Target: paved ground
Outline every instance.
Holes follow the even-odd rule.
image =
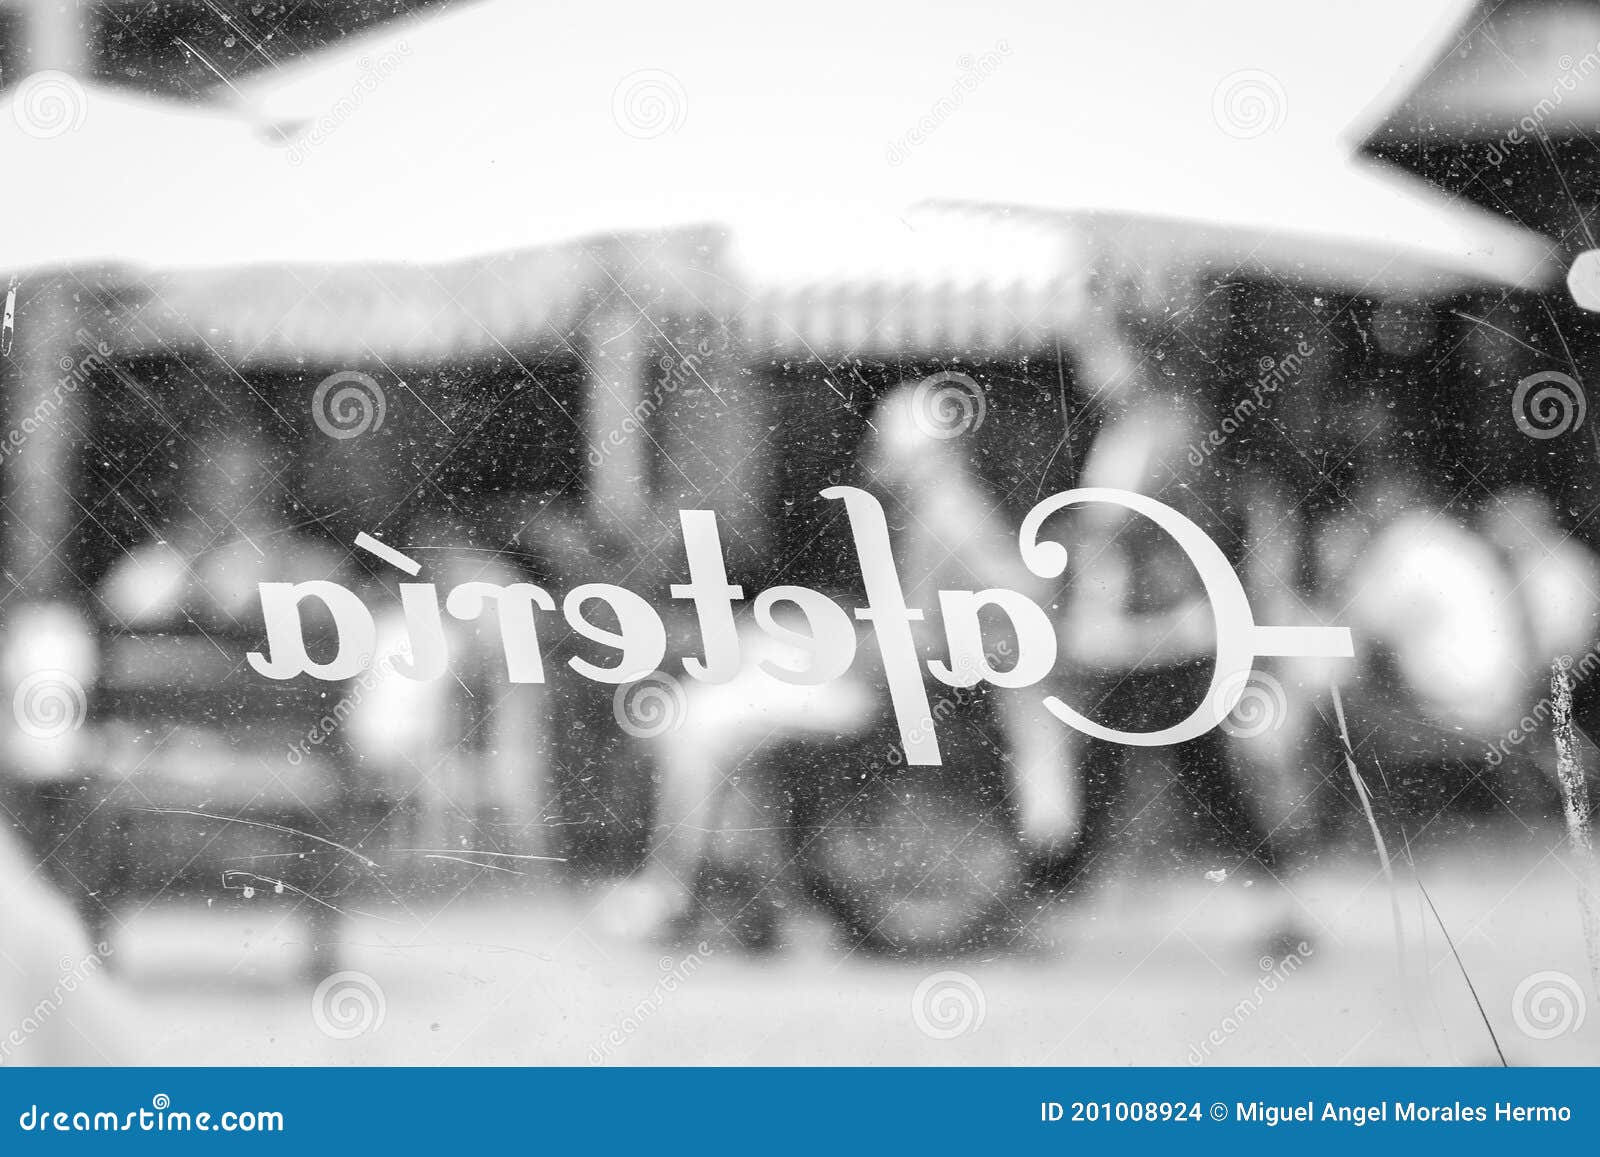
[[[190,901],[147,912],[125,929],[117,952],[125,995],[141,1027],[136,1059],[152,1063],[660,1064],[697,1063],[999,1064],[1495,1063],[1496,1053],[1459,968],[1411,877],[1395,890],[1410,979],[1399,974],[1392,896],[1369,857],[1352,853],[1295,878],[1292,947],[1303,933],[1309,949],[1283,965],[1261,957],[1286,908],[1271,886],[1147,869],[1041,913],[1032,950],[943,960],[892,963],[843,952],[815,913],[793,913],[787,949],[764,959],[716,948],[702,956],[604,940],[590,915],[598,895],[529,880],[522,895],[436,888],[426,902],[378,905],[352,922],[344,968],[365,974],[316,1011],[311,986],[291,980],[298,928],[270,898],[211,905]],[[1585,957],[1574,882],[1555,833],[1508,827],[1421,857],[1419,869],[1511,1064],[1600,1063],[1600,1012]],[[1528,984],[1520,1013],[1512,1007],[1519,984],[1540,973],[1561,973]],[[340,1038],[344,1020],[367,1031]]]

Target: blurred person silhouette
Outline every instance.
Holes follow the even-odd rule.
[[[1600,740],[1600,632],[1600,554],[1563,527],[1551,498],[1527,488],[1511,487],[1490,496],[1478,519],[1486,538],[1498,552],[1508,573],[1509,597],[1521,613],[1526,631],[1524,709],[1534,714],[1549,695],[1553,663],[1563,666],[1572,689],[1573,720],[1592,744]],[[1527,752],[1555,781],[1558,773],[1542,727]],[[1588,779],[1593,782],[1595,760],[1586,761]],[[1496,766],[1507,757],[1490,755]]]
[[[1523,667],[1527,633],[1501,555],[1464,512],[1454,513],[1428,473],[1419,422],[1403,422],[1398,400],[1380,388],[1335,408],[1331,416],[1335,441],[1349,448],[1343,473],[1345,500],[1315,531],[1316,570],[1322,595],[1361,640],[1356,662],[1336,674],[1353,727],[1366,736],[1364,755],[1396,770],[1395,784],[1454,795],[1436,768],[1451,758],[1483,750],[1478,741],[1503,730],[1517,709],[1527,685]]]
[[[861,743],[883,726],[889,707],[881,668],[871,644],[860,645],[848,674],[821,686],[786,685],[759,670],[764,663],[794,667],[809,661],[806,654],[746,621],[740,626],[741,670],[732,681],[717,686],[686,680],[655,691],[680,723],[654,741],[659,752],[655,831],[649,860],[640,872],[614,889],[601,906],[605,924],[615,935],[682,936],[708,911],[727,914],[746,945],[763,948],[776,942],[784,876],[797,859],[791,829],[796,809],[790,779],[845,764],[854,769]],[[1017,560],[1015,535],[997,501],[986,495],[922,386],[902,384],[876,407],[863,463],[885,506],[897,568],[909,603],[930,608],[917,633],[924,654],[943,654],[934,591],[1000,587],[1035,594],[1039,583]],[[1036,855],[1061,851],[1073,836],[1077,815],[1070,765],[1071,737],[1032,697],[1011,693],[994,701],[981,690],[931,689],[946,709],[979,710],[978,728],[991,731],[1009,754],[1002,807]],[[967,800],[940,799],[958,824],[937,854],[947,857],[976,824],[983,797],[975,793]],[[799,610],[779,604],[774,622],[804,631]],[[870,771],[842,774],[854,794]],[[992,642],[1000,656],[1018,653],[997,636]],[[851,891],[870,890],[873,882],[863,878],[846,885]],[[707,887],[728,890],[732,896],[707,896]],[[893,746],[898,733],[890,728],[884,746]],[[933,865],[907,869],[925,876]]]
[[[1345,626],[1348,607],[1338,596],[1338,584],[1366,545],[1368,526],[1355,512],[1364,509],[1385,520],[1430,502],[1431,484],[1415,464],[1416,448],[1401,441],[1386,393],[1344,394],[1344,383],[1324,378],[1324,388],[1297,375],[1297,390],[1276,420],[1288,427],[1259,447],[1248,447],[1238,471],[1247,548],[1241,573],[1257,622]],[[1260,692],[1253,719],[1243,706],[1234,715],[1244,725],[1229,734],[1234,757],[1281,843],[1300,855],[1325,841],[1333,814],[1325,788],[1331,781],[1342,792],[1347,782],[1330,689],[1335,684],[1348,689],[1356,663],[1325,658],[1294,656],[1257,660]],[[1325,450],[1314,460],[1299,451],[1311,439]]]
[[[1509,573],[1511,589],[1526,620],[1530,676],[1538,695],[1543,695],[1552,663],[1563,656],[1579,663],[1600,641],[1600,555],[1561,525],[1552,499],[1529,488],[1513,487],[1494,493],[1484,504],[1477,522],[1489,543],[1498,551]],[[1587,679],[1592,665],[1579,672]],[[1585,704],[1593,697],[1581,696]]]
[[[0,1065],[90,1066],[134,1063],[132,1044],[135,1028],[124,992],[105,971],[109,947],[90,944],[76,915],[62,897],[46,883],[11,831],[0,827]]]
[[[1593,649],[1600,631],[1600,561],[1589,548],[1562,531],[1548,499],[1531,491],[1514,490],[1489,497],[1475,517],[1423,504],[1395,511],[1333,576],[1329,594],[1363,641],[1361,660],[1345,679],[1351,722],[1370,734],[1366,753],[1391,769],[1390,780],[1413,807],[1446,807],[1462,789],[1459,767],[1529,760],[1551,768],[1549,727],[1527,727],[1548,713],[1552,662],[1570,663],[1579,725],[1596,721]],[[1502,775],[1498,791],[1515,784]]]
[[[284,515],[279,477],[289,466],[282,448],[267,437],[249,400],[239,398],[236,405],[215,410],[190,440],[178,508],[163,527],[150,527],[150,539],[125,552],[109,569],[97,592],[103,606],[122,626],[138,630],[168,629],[186,620],[208,630],[236,631],[249,628],[259,618],[259,582],[305,580],[335,577],[344,565],[345,553],[290,523]]]
[[[601,909],[602,923],[609,933],[630,938],[674,939],[689,936],[708,915],[749,948],[767,948],[777,944],[783,870],[790,859],[785,835],[789,813],[781,766],[774,766],[773,752],[795,739],[828,746],[863,733],[874,719],[874,692],[859,670],[820,687],[787,685],[762,672],[762,664],[795,667],[810,661],[807,655],[747,621],[740,624],[741,668],[733,680],[720,684],[689,682],[636,685],[633,704],[640,717],[662,716],[678,722],[656,739],[654,831],[645,865],[606,896]],[[803,631],[796,612],[777,608],[773,621]]]
[[[412,517],[392,545],[423,565],[422,577],[444,595],[467,588],[441,608],[450,675],[422,682],[403,675],[411,660],[409,635],[397,588],[408,577],[376,561],[362,599],[374,612],[377,640],[372,670],[358,681],[361,692],[347,724],[347,734],[365,769],[380,776],[408,822],[411,842],[431,852],[450,846],[517,855],[538,855],[546,850],[543,822],[548,801],[546,691],[543,685],[510,683],[494,597],[495,590],[534,580],[505,549],[481,544],[495,534],[446,509],[429,509]],[[476,611],[476,618],[457,619],[454,609]]]
[[[1197,571],[1176,542],[1149,521],[1115,505],[1096,504],[1081,508],[1067,528],[1070,588],[1060,628],[1063,661],[1072,666],[1077,709],[1109,727],[1138,733],[1175,724],[1203,701],[1212,679],[1216,644],[1213,612]],[[1108,304],[1080,345],[1080,370],[1104,416],[1077,485],[1125,490],[1156,498],[1197,523],[1240,571],[1246,550],[1238,484],[1227,462],[1212,456],[1196,467],[1189,459],[1190,448],[1206,443],[1213,421],[1204,366],[1187,366],[1179,356],[1141,358],[1139,337]],[[1153,799],[1176,787],[1179,809],[1219,828],[1241,862],[1276,875],[1284,852],[1265,821],[1263,804],[1248,791],[1231,754],[1226,731],[1216,727],[1195,739],[1163,749],[1155,785],[1136,794]],[[1082,837],[1056,879],[1067,887],[1111,852],[1113,843],[1148,799],[1137,799],[1130,766],[1149,757],[1135,749],[1091,738],[1083,760],[1084,819]]]
[[[1434,429],[1414,396],[1376,389],[1333,409],[1328,428],[1346,459],[1338,481],[1347,501],[1313,532],[1318,602],[1350,626],[1359,641],[1357,661],[1328,673],[1341,689],[1363,772],[1376,770],[1406,817],[1437,818],[1443,811],[1515,807],[1529,780],[1494,768],[1535,764],[1554,774],[1549,717],[1551,663],[1566,660],[1575,683],[1574,705],[1580,727],[1600,721],[1593,671],[1600,661],[1591,651],[1600,635],[1600,557],[1563,528],[1550,497],[1520,485],[1487,495],[1473,508],[1435,483],[1448,462],[1429,441]],[[1552,794],[1535,791],[1534,808],[1547,809]]]
[[[964,451],[961,399],[956,392],[982,388],[963,376],[957,384],[939,385],[937,376],[917,385],[899,387],[883,400],[875,415],[876,432],[867,461],[870,476],[904,512],[895,549],[909,604],[926,606],[925,620],[912,628],[926,652],[939,653],[944,635],[935,593],[941,589],[978,590],[993,588],[1017,592],[1035,602],[1048,603],[1050,591],[1020,560],[1016,526],[996,495],[990,494],[974,473]],[[1042,704],[1045,688],[996,695],[996,718],[1011,753],[1008,793],[1014,800],[1020,832],[1031,855],[1043,861],[1063,855],[1075,837],[1081,816],[1077,788],[1081,750],[1078,734],[1060,724]],[[1003,634],[985,634],[986,645],[1018,655],[1018,641]],[[998,657],[991,665],[1001,670],[1010,665]]]

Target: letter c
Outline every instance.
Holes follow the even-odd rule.
[[[1065,573],[1069,555],[1060,543],[1037,540],[1044,520],[1061,509],[1098,502],[1122,506],[1151,520],[1177,542],[1198,571],[1212,607],[1216,628],[1215,666],[1205,698],[1185,720],[1166,728],[1148,732],[1130,732],[1101,726],[1052,695],[1043,705],[1057,718],[1091,737],[1132,746],[1164,746],[1194,739],[1220,724],[1236,707],[1245,690],[1256,656],[1354,657],[1350,632],[1343,628],[1256,626],[1244,588],[1224,554],[1199,526],[1177,510],[1148,496],[1113,488],[1082,488],[1056,494],[1036,505],[1025,518],[1018,534],[1021,557],[1032,573],[1042,578],[1058,578]]]

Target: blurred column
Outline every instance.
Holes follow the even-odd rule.
[[[676,533],[681,509],[708,509],[716,512],[730,575],[750,575],[764,567],[771,516],[766,503],[783,439],[767,434],[773,421],[770,392],[745,368],[738,328],[708,312],[665,320],[657,337],[656,408],[651,423],[654,440],[658,516]]]
[[[17,592],[25,598],[61,596],[68,590],[69,570],[61,548],[74,519],[72,493],[78,482],[75,458],[76,433],[84,418],[79,388],[62,389],[87,349],[76,353],[74,336],[78,315],[71,275],[58,273],[24,280],[19,290],[12,350],[13,370],[19,374],[18,388],[7,391],[10,401],[6,411],[7,436],[23,440],[5,468],[5,564]],[[86,13],[77,0],[30,0],[26,7],[29,71],[57,70],[82,76],[88,57]]]
[[[64,542],[74,521],[73,489],[77,486],[76,440],[85,418],[81,383],[75,370],[91,351],[78,349],[73,333],[77,315],[70,276],[57,274],[31,285],[24,281],[18,300],[12,356],[19,387],[9,392],[5,432],[16,448],[5,463],[5,564],[16,593],[27,599],[61,597],[68,592],[70,579],[70,550]]]
[[[490,805],[499,824],[502,843],[513,853],[539,855],[550,854],[554,845],[546,824],[552,811],[552,792],[549,723],[550,704],[545,685],[505,683],[502,672],[495,671],[488,689],[488,701],[495,705],[485,724],[483,774]]]
[[[657,537],[649,505],[648,435],[643,422],[650,359],[649,326],[633,296],[617,288],[588,316],[583,328],[585,454],[588,470],[580,533],[588,541],[567,544],[574,557],[553,560],[561,570],[581,563],[577,555],[594,551],[580,581],[628,581],[631,586],[649,586],[637,569]],[[549,785],[562,813],[584,821],[564,832],[563,851],[580,870],[627,871],[635,867],[647,822],[650,774],[647,752],[617,725],[611,687],[565,678],[552,687],[545,716],[560,750],[552,762],[561,770],[559,781]],[[539,806],[536,797],[523,796],[530,808]],[[525,773],[537,776],[539,769],[527,767]]]
[[[646,391],[648,325],[626,301],[611,301],[602,306],[586,323],[583,347],[587,371],[585,421],[589,463],[588,494],[595,518],[634,521],[647,507],[648,481],[645,452],[646,435],[638,426]]]
[[[29,72],[57,69],[80,77],[87,74],[90,31],[86,6],[79,0],[21,0],[25,21]]]

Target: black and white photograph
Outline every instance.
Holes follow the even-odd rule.
[[[1600,742],[1600,421],[1586,395],[1600,375],[1600,5],[1574,0],[813,0],[805,6],[707,0],[0,0],[0,1069],[1161,1068],[1168,1092],[1074,1109],[1064,1082],[1013,1090],[1043,1144],[1090,1144],[1076,1111],[1147,1123],[1136,1144],[1195,1144],[1185,1113],[1252,1129],[1298,1119],[1262,1090],[1185,1095],[1186,1074],[1240,1068],[1587,1069],[1600,1063],[1600,888],[1592,821]],[[1576,1083],[1528,1108],[1461,1094],[1460,1121],[1536,1123],[1549,1144],[1595,1100]],[[75,1129],[64,1084],[12,1085],[16,1144]],[[185,1109],[177,1082],[143,1085],[136,1108]],[[231,1109],[281,1108],[246,1078]],[[1411,1122],[1398,1089],[1365,1120]]]

